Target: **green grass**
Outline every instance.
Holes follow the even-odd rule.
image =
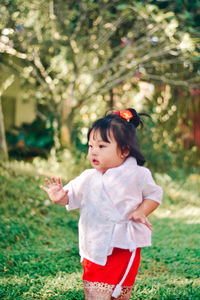
[[[66,212],[64,208],[51,204],[43,191],[39,187],[44,178],[41,174],[46,172],[27,164],[12,162],[0,166],[0,198],[1,202],[0,237],[1,250],[0,257],[1,276],[0,281],[0,298],[5,299],[84,299],[83,287],[81,279],[82,269],[78,252],[78,236],[77,229],[78,211]],[[150,218],[153,225],[153,247],[142,249],[142,255],[141,264],[131,299],[200,299],[200,210],[199,206],[200,192],[200,176],[193,174],[184,179],[175,180],[166,175],[156,174],[157,181],[163,186],[165,192],[163,204]],[[70,175],[65,177],[70,178]]]

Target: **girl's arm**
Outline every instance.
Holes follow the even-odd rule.
[[[52,183],[47,177],[45,180],[46,184],[47,182],[48,187],[46,187],[42,185],[39,187],[42,189],[47,193],[52,202],[53,202],[58,205],[64,206],[68,204],[69,203],[68,192],[63,189],[62,183],[60,178],[59,177],[57,181],[55,177],[52,177]]]
[[[142,223],[148,227],[150,230],[151,228],[152,224],[148,221],[147,216],[153,212],[159,205],[160,204],[155,201],[150,199],[144,199],[142,203],[140,204],[138,208],[131,213],[129,217],[129,220],[133,220],[133,221]]]
[[[144,199],[143,201],[136,210],[137,210],[144,214],[146,217],[154,211],[159,205],[159,203],[153,200],[149,199]]]

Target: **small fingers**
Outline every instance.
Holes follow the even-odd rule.
[[[151,224],[149,225],[150,224],[145,224],[151,231],[152,229],[152,225]]]
[[[45,181],[48,185],[49,187],[51,184],[51,183],[49,179],[47,178],[45,178]]]
[[[39,187],[46,192],[48,191],[48,188],[42,185]]]
[[[57,178],[53,177],[51,178],[53,183],[57,183],[56,179]]]
[[[151,231],[152,229],[152,225],[147,219],[141,223],[143,223],[143,224],[147,226]]]
[[[56,177],[52,177],[52,180],[53,184],[57,184],[61,186],[62,186],[61,178],[59,176],[58,179]]]
[[[62,182],[60,176],[58,179],[58,185],[59,183],[62,187]]]
[[[130,220],[134,220],[133,214],[131,213],[128,218]]]
[[[133,220],[132,221],[141,223],[148,227],[151,231],[152,229],[152,225],[148,220],[146,217],[142,217],[136,218],[132,215],[130,215],[129,218],[129,220]]]

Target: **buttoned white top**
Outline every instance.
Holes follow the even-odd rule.
[[[151,230],[145,225],[141,223],[128,220],[130,213],[138,207],[144,199],[152,199],[160,204],[162,197],[162,188],[156,184],[149,169],[145,167],[138,166],[135,158],[129,156],[123,164],[117,167],[109,169],[103,174],[95,169],[87,169],[77,177],[64,186],[64,190],[68,190],[69,204],[65,207],[69,210],[80,208],[79,231],[79,251],[81,259],[85,258],[97,264],[105,265],[107,260],[107,256],[111,254],[114,247],[125,249],[132,251],[138,247],[151,246]]]

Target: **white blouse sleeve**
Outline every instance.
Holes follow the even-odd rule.
[[[163,192],[161,187],[155,183],[155,182],[149,169],[145,168],[146,174],[145,173],[144,183],[142,188],[142,192],[143,200],[145,199],[149,199],[153,200],[158,203],[161,204]]]
[[[66,191],[68,190],[69,203],[66,205],[66,209],[69,210],[80,208],[82,200],[83,193],[83,189],[87,183],[88,175],[92,173],[89,172],[92,170],[85,170],[84,172],[79,175],[79,176],[72,180],[66,185],[62,188]]]

